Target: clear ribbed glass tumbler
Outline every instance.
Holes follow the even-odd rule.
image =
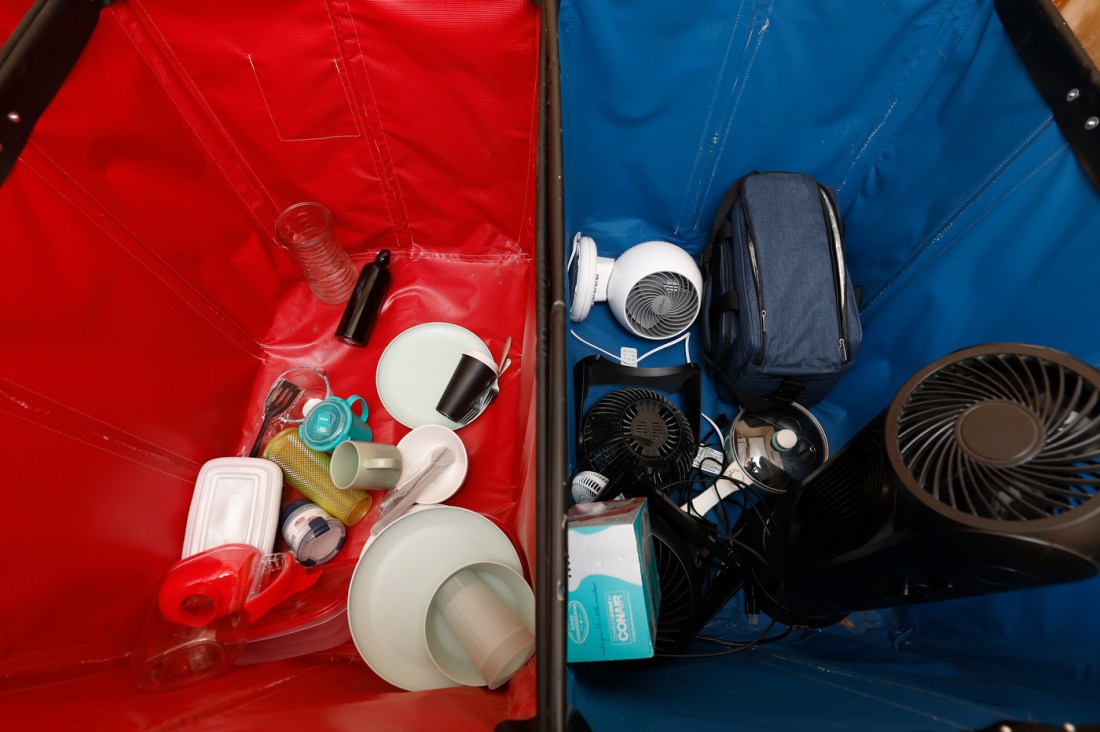
[[[287,249],[298,263],[311,290],[318,300],[327,304],[339,304],[347,302],[355,286],[358,273],[347,252],[341,247],[334,234],[332,214],[324,205],[314,202],[302,202],[289,207],[280,214],[276,222],[276,235],[281,245]]]

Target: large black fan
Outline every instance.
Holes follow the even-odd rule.
[[[674,650],[688,643],[728,600],[745,584],[744,568],[735,559],[729,546],[716,537],[713,525],[701,518],[688,515],[662,494],[651,495],[650,503],[653,519],[653,548],[661,592],[655,648],[659,653]]]
[[[660,599],[655,644],[657,652],[664,652],[676,648],[691,639],[700,624],[698,620],[701,610],[701,600],[704,582],[708,577],[699,543],[675,529],[660,513],[655,511],[652,521],[654,559],[659,579]]]
[[[660,488],[686,479],[691,470],[696,448],[694,431],[683,413],[665,397],[652,390],[632,387],[615,390],[598,400],[585,416],[580,434],[584,460],[590,468],[608,478],[610,482],[604,492],[611,495],[622,480],[634,481],[647,480]]]
[[[971,516],[1006,521],[1030,521],[1069,512],[1097,494],[1100,481],[1100,396],[1095,373],[1068,369],[1066,364],[1024,352],[991,354],[952,363],[926,377],[899,407],[896,422],[899,456],[918,485],[939,503]]]
[[[900,389],[888,408],[788,497],[774,500],[768,525],[748,526],[744,541],[758,544],[770,561],[757,572],[771,597],[777,599],[770,611],[784,621],[823,626],[852,611],[983,594],[1083,579],[1100,573],[1100,371],[1059,351],[1021,344],[990,344],[953,353],[923,368]]]

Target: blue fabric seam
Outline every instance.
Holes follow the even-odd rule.
[[[889,667],[879,667],[874,675],[854,671],[836,666],[823,666],[818,662],[812,662],[808,659],[778,654],[772,654],[774,659],[786,661],[795,666],[820,668],[830,674],[858,680],[858,684],[852,685],[863,688],[874,686],[900,690],[909,693],[948,701],[962,707],[967,707],[984,713],[995,714],[999,711],[989,705],[975,702],[921,686],[915,685],[885,676],[889,671]]]
[[[737,93],[723,132],[718,149],[711,160],[710,172],[703,191],[696,195],[696,209],[692,215],[692,224],[693,230],[698,230],[700,225],[699,221],[701,202],[708,197],[718,173],[722,157],[747,84],[752,72],[764,39],[764,35],[770,25],[772,12],[774,8],[774,0],[770,1],[765,15],[763,25],[758,27],[756,21],[759,16],[754,16],[752,25],[753,31],[746,40],[746,45],[755,37],[756,41],[743,74],[735,86]]]
[[[898,89],[905,86],[902,82],[910,70],[916,67],[918,59],[923,58],[931,44],[947,13],[946,9],[942,11],[940,21],[929,28],[920,42],[916,44],[917,49],[904,61],[892,87],[889,96],[890,100],[884,113],[878,123],[874,125],[848,166],[848,170],[836,188],[838,193],[844,189],[857,165],[862,161],[867,151],[878,136],[880,131],[892,115],[898,103],[899,96]],[[914,104],[924,96],[930,84],[926,83]],[[873,165],[866,166],[868,171],[873,169]],[[875,159],[881,159],[882,152]],[[941,63],[936,72],[942,67]]]
[[[928,261],[918,268],[914,265],[941,241],[964,214],[973,207],[980,198],[1011,164],[1017,160],[1052,123],[1053,117],[1049,117],[1019,145],[945,218],[937,229],[885,280],[878,290],[869,297],[861,311],[861,317],[865,323],[873,319],[876,311],[874,307],[899,281],[922,271],[941,254],[950,249],[969,231],[1036,174],[1064,152],[1065,147],[1050,156],[1016,183],[1011,189],[993,203],[987,210],[946,245],[928,257]]]
[[[818,683],[835,688],[847,693],[867,698],[891,707],[901,709],[912,714],[952,726],[960,730],[968,729],[969,725],[957,720],[871,693],[870,692],[827,680],[821,676],[794,669],[780,664],[772,663],[759,659],[752,659],[757,662]],[[865,682],[873,682],[877,681],[876,677],[853,675],[845,674],[845,676],[858,678]],[[838,670],[832,667],[818,667],[827,674],[838,673]],[[935,695],[927,694],[927,690],[917,687],[908,690],[918,694]],[[995,710],[991,713],[994,718],[999,714],[1001,710]],[[971,706],[964,703],[963,706]]]
[[[685,209],[689,198],[688,192],[692,189],[692,182],[696,177],[696,171],[700,169],[702,158],[708,158],[707,164],[703,165],[704,169],[709,166],[710,154],[704,156],[703,151],[708,148],[707,140],[715,137],[717,133],[711,135],[712,120],[719,105],[719,91],[724,85],[731,53],[745,7],[745,1],[741,0],[734,21],[715,85],[712,94],[706,118],[704,121],[701,139],[684,190],[684,195],[681,201],[677,224],[674,229],[674,233],[679,237]],[[695,219],[700,206],[698,186],[695,186],[696,193],[691,218]],[[748,40],[742,46],[739,58],[743,57]]]

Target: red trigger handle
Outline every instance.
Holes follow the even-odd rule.
[[[263,590],[245,602],[243,609],[250,622],[254,622],[260,618],[269,611],[291,596],[310,587],[317,582],[323,572],[318,571],[307,573],[305,567],[296,561],[290,552],[284,552],[285,558],[284,566],[277,577]]]

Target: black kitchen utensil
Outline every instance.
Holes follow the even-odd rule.
[[[248,457],[257,457],[263,437],[271,420],[277,416],[282,414],[288,410],[301,391],[299,386],[289,381],[279,380],[271,389],[265,401],[264,408],[264,419]]]

